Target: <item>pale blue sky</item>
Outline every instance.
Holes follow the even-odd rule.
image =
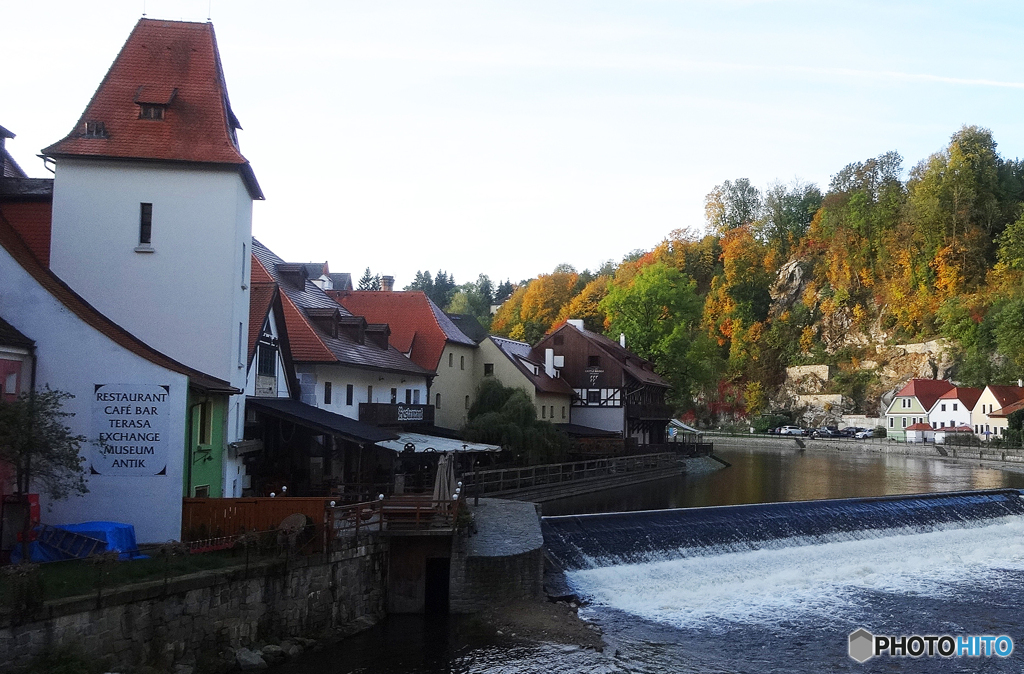
[[[1024,156],[1022,37],[1024,3],[558,1],[476,2],[391,1],[279,2],[212,0],[212,12],[233,106],[244,128],[239,140],[268,198],[254,207],[254,234],[285,259],[329,261],[334,271],[391,273],[404,286],[418,269],[447,269],[461,283],[487,272],[495,280],[528,278],[566,261],[581,269],[657,243],[675,227],[703,227],[703,196],[724,180],[746,177],[762,188],[774,181],[808,180],[824,188],[830,176],[849,163],[896,149],[907,168],[943,146],[962,123],[990,127],[1005,157]],[[0,104],[0,123],[18,135],[9,148],[31,176],[46,175],[34,153],[68,133],[143,9],[143,0],[82,2],[10,2],[3,11],[7,68]],[[145,0],[151,18],[206,20],[210,0]]]

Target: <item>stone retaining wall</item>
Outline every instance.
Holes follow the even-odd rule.
[[[81,597],[47,603],[30,621],[15,625],[9,617],[0,626],[0,671],[7,671],[57,647],[68,647],[86,658],[107,659],[106,666],[117,669],[152,665],[169,670],[178,664],[193,665],[200,671],[215,671],[233,663],[233,649],[287,637],[318,635],[376,621],[385,615],[385,587],[388,549],[386,541],[374,537],[346,542],[343,548],[330,554],[255,565],[249,568],[195,574],[170,580],[165,588],[163,581],[140,584],[104,595],[98,606],[96,597]]]

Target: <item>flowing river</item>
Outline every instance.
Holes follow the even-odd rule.
[[[602,628],[608,646],[603,653],[568,646],[519,644],[482,639],[464,618],[393,617],[336,647],[288,665],[281,671],[307,674],[477,672],[488,674],[586,672],[821,672],[825,671],[1022,672],[1024,663],[1024,514],[973,520],[967,516],[931,526],[893,526],[864,534],[836,531],[811,537],[746,540],[685,551],[661,551],[567,569],[567,581],[586,602],[579,614]],[[762,448],[716,451],[732,468],[544,504],[545,516],[1004,488],[1024,489],[1024,476],[975,462],[955,462],[885,454]],[[861,665],[847,656],[848,634],[861,627],[881,635],[1009,635],[1017,648],[1009,657],[876,657]]]

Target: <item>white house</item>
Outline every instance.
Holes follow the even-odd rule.
[[[94,309],[38,261],[12,227],[0,219],[0,309],[6,322],[34,344],[28,352],[30,379],[21,389],[50,387],[74,395],[63,408],[74,415],[65,421],[72,431],[88,439],[82,450],[89,493],[60,502],[41,498],[43,521],[52,525],[103,519],[134,524],[138,542],[159,542],[180,538],[181,501],[188,470],[185,450],[195,429],[190,409],[190,398],[225,398],[236,391],[226,382],[188,367],[151,348]]]
[[[996,414],[1002,410],[1024,399],[1024,386],[1000,385],[990,385],[985,387],[972,412],[972,424],[975,433],[981,440],[989,440],[995,437],[1001,437],[1008,427],[1008,419],[1006,415]]]
[[[963,426],[971,426],[971,413],[982,393],[981,389],[969,387],[954,387],[939,396],[931,406],[928,412],[928,422],[933,429],[938,430]]]
[[[241,128],[230,106],[212,24],[140,19],[73,129],[66,137],[42,151],[55,165],[49,267],[85,300],[147,344],[181,362],[223,380],[239,391],[245,387],[248,322],[252,201],[263,197],[249,163],[239,151],[236,129]],[[220,442],[229,444],[243,438],[243,394],[231,399]],[[232,485],[238,472],[237,457],[231,449],[223,457],[224,496],[241,495]]]

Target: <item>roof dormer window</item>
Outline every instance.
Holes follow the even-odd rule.
[[[140,106],[139,119],[155,120],[160,121],[164,119],[164,114],[166,106],[153,104],[141,104]]]
[[[84,138],[107,138],[108,136],[105,126],[105,123],[101,121],[87,121],[85,124],[85,129]]]

